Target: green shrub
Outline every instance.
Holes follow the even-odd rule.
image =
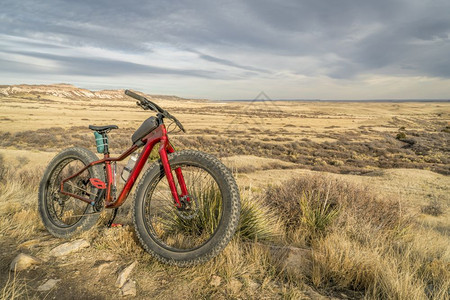
[[[396,139],[401,140],[406,139],[406,134],[403,132],[399,132],[398,134],[397,132]]]
[[[269,208],[268,206],[261,202],[260,197],[256,198],[249,195],[246,195],[241,198],[241,212],[239,226],[237,231],[240,239],[247,240],[272,240],[281,235],[281,226],[278,218],[274,210]]]
[[[241,213],[237,233],[240,239],[245,240],[271,240],[281,235],[281,227],[278,219],[273,210],[264,205],[258,198],[253,198],[251,194],[248,192],[241,197]],[[221,212],[221,201],[220,192],[215,185],[208,190],[197,196],[199,209],[198,213],[195,217],[190,219],[178,217],[175,212],[169,219],[170,224],[166,224],[168,228],[172,228],[177,231],[192,235],[199,234],[206,230],[210,235],[217,226]]]
[[[304,228],[303,234],[314,236],[316,232],[327,232],[326,227],[333,227],[340,228],[348,224],[369,224],[374,230],[381,229],[395,229],[402,220],[399,202],[386,199],[380,199],[367,187],[358,185],[328,176],[318,175],[294,178],[278,186],[271,186],[266,190],[265,197],[266,203],[279,213],[285,225],[286,230],[292,232],[299,228]]]
[[[310,192],[303,194],[299,202],[301,213],[301,220],[302,226],[306,228],[309,234],[308,238],[318,236],[324,234],[328,228],[332,223],[338,214],[339,210],[328,203],[326,199],[322,202],[320,193],[315,194]]]

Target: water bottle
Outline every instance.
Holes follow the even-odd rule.
[[[105,147],[106,144],[107,146],[107,138],[105,133],[105,137],[101,134],[97,132],[94,132],[95,140],[96,140],[97,152],[100,153],[104,153]]]
[[[138,158],[138,154],[136,153],[135,153],[131,155],[129,160],[128,160],[127,164],[124,168],[121,174],[121,179],[124,181],[122,182],[126,182],[129,176],[135,165]]]

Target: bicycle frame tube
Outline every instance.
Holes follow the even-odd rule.
[[[128,196],[143,168],[155,144],[160,143],[159,152],[161,160],[174,201],[174,205],[177,207],[181,207],[181,205],[179,197],[168,159],[167,152],[171,153],[175,151],[169,142],[166,127],[162,124],[142,139],[145,145],[125,185],[116,201],[111,201],[111,190],[112,178],[111,161],[122,161],[138,149],[138,145],[134,145],[117,158],[113,158],[109,157],[109,154],[105,154],[104,159],[93,162],[88,165],[75,174],[61,181],[60,193],[68,195],[88,203],[92,204],[92,200],[64,191],[64,183],[80,174],[90,167],[98,164],[105,163],[107,180],[108,182],[105,203],[105,208],[116,208],[122,205]],[[187,196],[188,193],[184,179],[180,168],[176,168],[175,172],[180,186],[182,196]]]

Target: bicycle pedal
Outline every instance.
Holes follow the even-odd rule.
[[[106,189],[106,183],[101,180],[97,178],[90,178],[90,180],[89,180],[91,184],[95,187],[99,189]]]

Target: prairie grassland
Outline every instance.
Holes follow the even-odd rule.
[[[139,265],[132,275],[137,284],[137,299],[190,299],[195,298],[218,299],[316,299],[320,297],[382,299],[448,299],[450,286],[450,201],[449,160],[448,103],[389,103],[385,104],[309,103],[255,103],[250,107],[241,103],[213,103],[202,101],[182,101],[162,98],[154,101],[175,114],[187,126],[188,134],[173,134],[177,148],[193,148],[215,153],[235,172],[241,191],[243,206],[240,231],[221,255],[204,265],[183,269],[160,264],[142,250],[132,228],[128,201],[118,217],[124,227],[107,229],[104,225],[105,215],[97,227],[81,236],[90,242],[90,247],[61,260],[48,260],[47,252],[62,242],[46,233],[37,213],[37,186],[44,167],[55,153],[72,145],[84,146],[94,151],[94,140],[86,125],[118,124],[120,129],[109,134],[116,154],[130,146],[130,136],[148,115],[134,106],[134,101],[125,98],[109,99],[64,98],[30,93],[0,98],[0,242],[4,250],[0,254],[0,299],[82,298],[105,299],[119,296],[119,291],[103,283],[116,281],[118,271],[136,259]],[[34,269],[13,274],[8,271],[9,264],[19,252],[29,253],[46,261]],[[306,255],[291,265],[285,265],[290,258],[279,254],[286,247],[296,247]],[[61,279],[57,287],[48,292],[38,292],[36,288],[49,278]]]

